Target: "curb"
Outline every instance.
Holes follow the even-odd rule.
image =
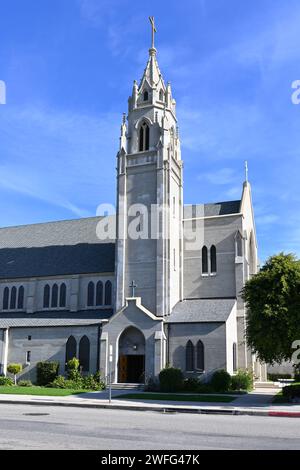
[[[127,405],[115,404],[94,404],[90,403],[90,404],[70,402],[52,401],[42,401],[0,400],[0,404],[28,405],[39,406],[74,407],[75,408],[104,409],[122,410],[141,411],[147,411],[156,412],[164,414],[173,413],[200,414],[212,415],[255,416],[283,417],[300,418],[300,412],[279,411],[242,409],[209,408],[192,408],[165,406],[156,407],[152,406]]]

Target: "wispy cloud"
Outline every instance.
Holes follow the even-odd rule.
[[[112,198],[108,201],[111,185],[106,182],[114,177],[114,163],[119,122],[119,116],[112,114],[92,116],[61,111],[37,108],[17,109],[7,108],[7,113],[3,113],[0,120],[1,126],[0,136],[3,153],[6,157],[0,159],[0,194],[4,190],[19,193],[66,209],[77,216],[91,215],[90,203],[92,194],[95,202],[110,202]]]

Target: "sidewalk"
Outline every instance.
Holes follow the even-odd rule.
[[[140,399],[136,400],[117,398],[123,395],[136,392],[130,392],[127,390],[112,390],[112,404],[108,403],[108,391],[87,393],[83,394],[64,397],[53,397],[20,395],[0,395],[0,404],[21,404],[49,406],[84,407],[88,408],[103,409],[107,408],[112,409],[125,410],[166,412],[175,412],[205,414],[219,414],[269,416],[300,417],[300,404],[282,405],[278,404],[274,406],[271,402],[273,397],[278,393],[278,389],[258,389],[246,395],[240,395],[232,402],[227,404],[200,402],[196,404],[193,402],[161,401],[147,400]]]

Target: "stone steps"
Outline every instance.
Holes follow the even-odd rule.
[[[112,390],[131,390],[129,391],[135,390],[140,391],[144,389],[144,384],[139,384],[121,383],[115,383],[111,385]]]
[[[268,381],[269,382],[256,382],[254,383],[254,387],[255,389],[266,388],[271,388],[276,389],[276,388],[280,389],[281,388],[278,383],[276,383]]]

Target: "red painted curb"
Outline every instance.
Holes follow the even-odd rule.
[[[300,418],[300,412],[276,411],[271,411],[267,414],[270,416],[283,417],[291,417]]]

